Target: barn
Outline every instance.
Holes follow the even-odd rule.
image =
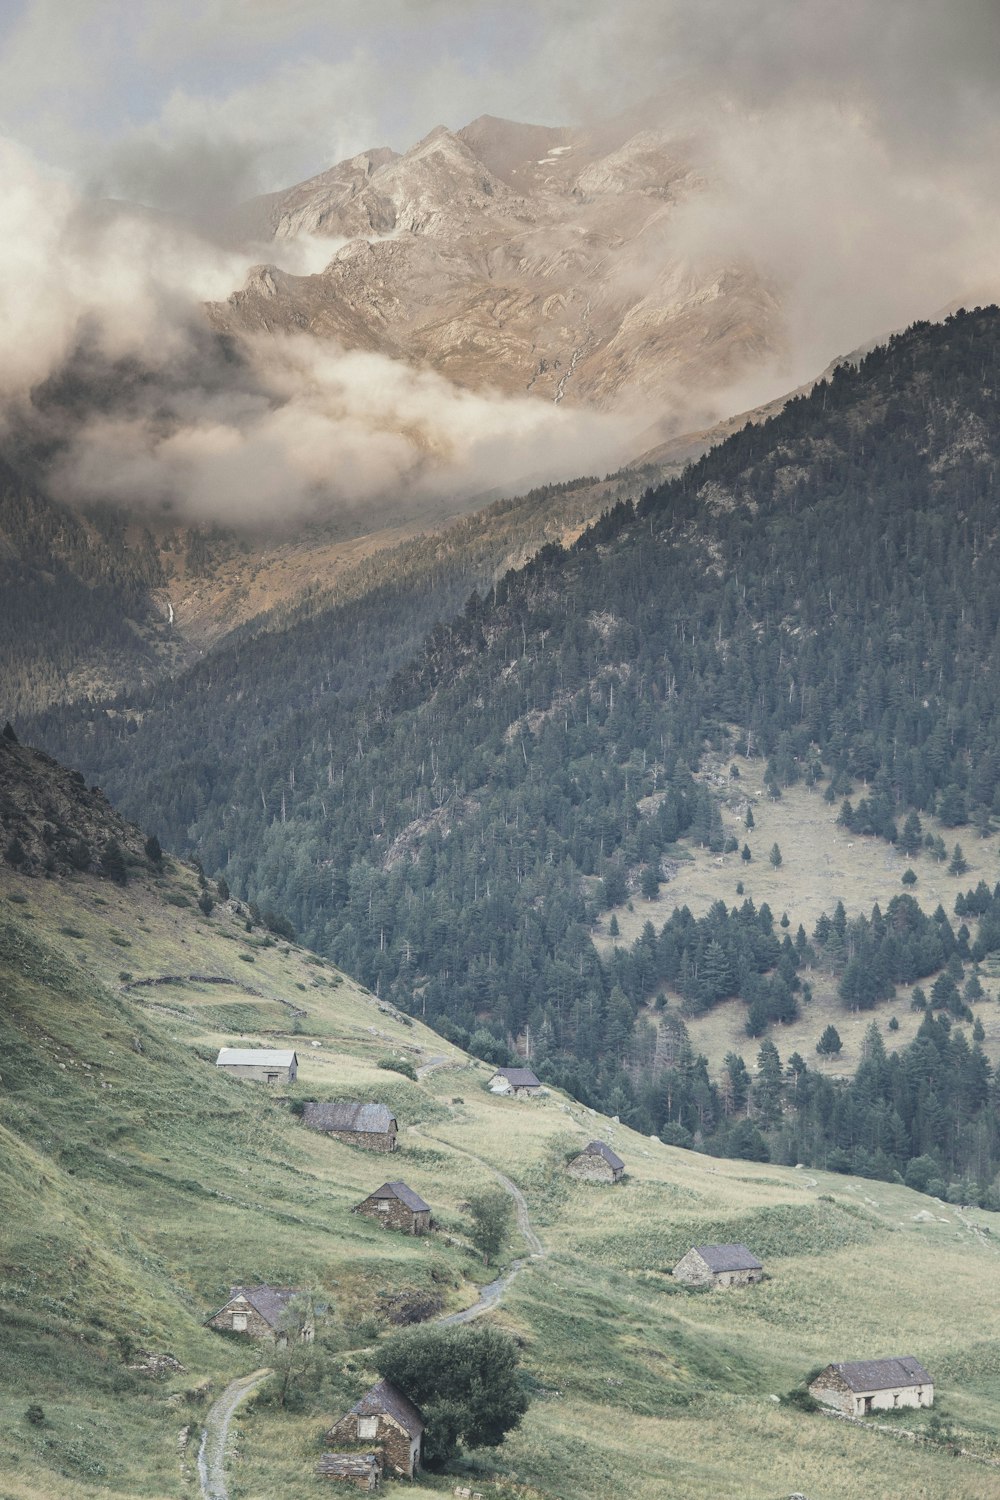
[[[689,1286],[723,1288],[749,1285],[760,1281],[764,1275],[762,1263],[743,1244],[723,1244],[692,1247],[673,1268],[673,1277]]]
[[[225,1047],[220,1050],[216,1062],[218,1068],[236,1077],[271,1084],[289,1084],[295,1081],[298,1067],[297,1056],[293,1050],[260,1048],[237,1048]]]
[[[356,1101],[308,1102],[303,1110],[303,1122],[306,1126],[329,1136],[372,1151],[391,1152],[397,1149],[397,1120],[387,1106],[373,1102],[364,1103]]]
[[[293,1299],[302,1294],[300,1289],[262,1284],[254,1287],[234,1286],[226,1303],[207,1320],[208,1325],[221,1331],[243,1334],[252,1339],[268,1339],[281,1343],[287,1342],[289,1322],[293,1320],[288,1308]],[[304,1342],[310,1342],[315,1334],[311,1320],[305,1320],[299,1330],[299,1337]]]
[[[526,1096],[537,1095],[541,1090],[542,1085],[531,1069],[522,1067],[503,1067],[498,1069],[490,1079],[488,1085],[490,1091],[496,1094],[511,1096]]]
[[[809,1385],[809,1391],[818,1401],[849,1416],[862,1416],[874,1410],[890,1410],[902,1407],[929,1407],[933,1405],[934,1391],[933,1378],[914,1356],[901,1356],[866,1361],[841,1363],[828,1365]]]
[[[381,1380],[360,1398],[351,1410],[328,1430],[324,1438],[328,1445],[359,1443],[376,1443],[383,1451],[386,1467],[399,1476],[412,1479],[419,1468],[424,1421],[421,1412],[389,1381]]]
[[[568,1162],[566,1168],[567,1173],[578,1180],[603,1183],[618,1183],[624,1174],[624,1162],[604,1141],[594,1140]]]
[[[389,1228],[415,1235],[427,1233],[430,1227],[430,1206],[404,1182],[396,1181],[383,1184],[351,1211],[375,1219],[384,1228]]]

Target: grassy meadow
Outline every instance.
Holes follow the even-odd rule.
[[[490,1071],[304,951],[255,929],[223,906],[203,917],[192,872],[170,865],[162,877],[136,876],[125,890],[85,877],[53,882],[0,874],[0,1496],[8,1500],[83,1500],[110,1494],[154,1500],[197,1495],[196,1454],[204,1411],[228,1380],[275,1359],[274,1353],[203,1327],[233,1282],[262,1280],[310,1288],[327,1311],[290,1409],[278,1405],[273,1382],[239,1411],[232,1430],[230,1481],[232,1500],[307,1500],[330,1492],[313,1474],[320,1434],[374,1378],[374,1347],[389,1333],[390,1300],[401,1292],[431,1298],[445,1311],[464,1307],[492,1276],[466,1246],[463,1201],[497,1169],[520,1185],[548,1254],[525,1265],[492,1317],[518,1337],[534,1399],[523,1424],[498,1451],[466,1455],[460,1475],[424,1477],[406,1493],[431,1497],[470,1483],[488,1496],[769,1500],[786,1494],[972,1500],[1000,1491],[1000,1432],[1000,1223],[881,1182],[697,1156],[639,1135],[554,1091],[535,1101],[494,1098],[484,1087]],[[807,1414],[776,1400],[826,1361],[913,1352],[937,1377],[937,1413],[905,1413],[931,1442]],[[306,1132],[290,1106],[311,1096],[381,1098],[398,1113],[401,1149],[391,1161]],[[769,1279],[740,1293],[693,1293],[674,1285],[668,1269],[693,1242],[742,1239],[764,1259]],[[422,1241],[386,1233],[348,1210],[386,1177],[402,1177],[432,1204],[440,1230]],[[215,1048],[239,1042],[295,1046],[301,1074],[287,1096],[215,1073]],[[568,1153],[596,1135],[610,1141],[628,1164],[625,1183],[613,1189],[572,1182],[562,1170]],[[776,828],[804,791],[762,808],[748,892],[799,919],[791,903],[754,884],[777,837],[791,874],[793,841]],[[139,1370],[146,1351],[172,1354],[183,1368],[157,1378]],[[418,1084],[377,1064],[390,1057],[435,1065]],[[673,906],[680,880],[698,881],[699,857],[666,890]],[[971,865],[984,860],[986,844],[966,849]],[[523,1253],[513,1229],[503,1259]]]
[[[877,901],[884,912],[890,898],[907,890],[900,877],[910,867],[918,878],[910,893],[928,914],[941,904],[956,930],[961,920],[954,915],[955,898],[984,880],[991,889],[1000,878],[1000,832],[983,839],[975,827],[949,828],[921,814],[924,832],[943,838],[949,854],[959,842],[969,868],[966,875],[953,876],[925,850],[911,859],[881,839],[855,835],[836,825],[841,799],[829,805],[823,798],[824,782],[811,791],[801,784],[787,789],[773,802],[765,791],[762,762],[731,756],[723,760],[708,759],[698,779],[707,778],[720,795],[724,831],[750,847],[751,862],[744,862],[739,851],[719,856],[697,846],[685,845],[657,899],[649,900],[636,893],[628,904],[613,911],[620,930],[616,940],[607,933],[612,913],[603,915],[594,941],[607,954],[615,942],[628,947],[638,938],[647,920],[658,931],[675,909],[686,905],[697,918],[720,898],[731,908],[749,896],[758,908],[767,902],[777,923],[786,912],[793,937],[800,923],[810,937],[821,913],[832,914],[841,899],[849,916],[868,915]],[[889,1046],[898,1047],[913,1039],[922,1017],[910,1008],[910,988],[900,985],[893,1000],[879,1003],[872,1012],[850,1014],[837,997],[835,977],[818,968],[801,976],[813,985],[813,999],[794,1023],[773,1028],[772,1036],[783,1060],[795,1051],[833,1076],[849,1076],[860,1062],[864,1034],[873,1019],[879,1021]],[[746,1005],[740,1000],[719,1003],[709,1014],[685,1020],[694,1046],[718,1071],[728,1051],[740,1052],[751,1067],[759,1044],[745,1035]],[[987,997],[973,1007],[985,1030],[984,1050],[995,1065],[1000,1060],[1000,964],[993,955],[982,964],[982,981]],[[819,1061],[815,1052],[816,1041],[831,1021],[844,1041],[839,1057]],[[781,851],[782,865],[773,868],[768,855],[775,842]],[[747,804],[752,809],[755,828],[747,831],[744,819]],[[664,986],[670,1008],[679,1009],[680,999]],[[741,779],[731,782],[728,772],[735,759]],[[889,1037],[885,1027],[892,1016],[899,1026]],[[867,791],[859,785],[851,796],[855,804]]]

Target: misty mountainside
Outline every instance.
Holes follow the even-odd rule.
[[[113,691],[122,683],[150,681],[160,668],[159,615],[151,596],[163,579],[154,541],[141,524],[132,525],[119,510],[95,507],[87,514],[56,503],[14,467],[0,459],[0,693],[6,714],[30,712],[53,700]]]
[[[710,395],[758,367],[784,347],[779,294],[751,264],[689,252],[674,224],[679,209],[707,184],[694,142],[622,122],[589,131],[528,126],[484,115],[457,133],[440,126],[402,156],[383,149],[357,156],[308,181],[245,208],[246,224],[268,232],[279,242],[306,235],[340,241],[323,271],[299,277],[267,264],[253,269],[244,287],[210,310],[213,324],[228,333],[306,332],[349,349],[371,350],[432,369],[458,384],[586,406],[648,410],[650,422],[667,414],[675,431],[718,415]]]
[[[530,1405],[501,1448],[474,1451],[455,1476],[419,1476],[410,1493],[430,1499],[463,1477],[556,1500],[601,1500],[610,1493],[659,1500],[666,1473],[679,1500],[708,1500],[735,1485],[751,1500],[835,1482],[839,1493],[921,1493],[938,1500],[978,1500],[995,1436],[997,1310],[981,1291],[996,1267],[990,1213],[940,1204],[909,1187],[748,1161],[715,1160],[645,1136],[554,1088],[532,1101],[497,1098],[486,1086],[493,1069],[289,939],[198,868],[163,854],[60,764],[0,736],[2,848],[17,835],[28,858],[0,866],[0,1485],[11,1500],[183,1497],[197,1489],[199,1438],[209,1407],[230,1382],[266,1365],[275,1372],[242,1412],[225,1460],[230,1491],[257,1500],[328,1493],[315,1471],[322,1433],[374,1383],[385,1347],[403,1326],[469,1308],[485,1284],[525,1255],[521,1232],[512,1223],[490,1268],[470,1243],[469,1198],[503,1174],[518,1186],[545,1255],[529,1255],[487,1317],[517,1339]],[[935,1375],[936,1410],[906,1414],[921,1443],[830,1422],[778,1397],[834,1356],[912,1348]],[[391,1169],[431,1204],[437,1231],[421,1237],[390,1233],[350,1211],[387,1175],[385,1159],[303,1128],[302,1105],[315,1099],[378,1099],[397,1115],[400,1141]],[[315,1343],[282,1350],[205,1326],[236,1284],[300,1287],[317,1319]],[[706,1295],[676,1285],[668,1272],[690,1244],[743,1241],[764,1259],[768,1279],[745,1295]],[[214,1062],[220,1045],[292,1047],[300,1060],[297,1083],[280,1091],[220,1074]],[[613,1189],[570,1180],[565,1162],[596,1137],[626,1160],[625,1180]],[[47,824],[71,844],[120,845],[118,866],[46,865]],[[929,1306],[925,1288],[936,1279],[948,1291]]]
[[[998,312],[989,309],[914,328],[794,401],[762,427],[748,427],[636,505],[624,500],[567,549],[554,544],[430,635],[422,656],[355,705],[325,676],[337,650],[311,622],[242,643],[222,674],[204,668],[176,682],[162,705],[153,696],[44,722],[44,743],[83,766],[176,850],[193,850],[239,892],[284,913],[305,938],[379,993],[498,1061],[517,1040],[546,1074],[641,1126],[714,1141],[717,1149],[824,1160],[831,1149],[885,1174],[926,1156],[943,1096],[952,1119],[937,1170],[942,1181],[972,1172],[985,1199],[998,1161],[988,1107],[990,1063],[952,1022],[973,1021],[985,993],[978,970],[998,948],[991,887],[965,927],[887,883],[878,905],[844,911],[833,888],[824,922],[807,931],[788,892],[789,928],[779,927],[767,901],[729,907],[747,855],[710,764],[760,766],[770,799],[798,782],[813,788],[817,809],[851,798],[844,827],[932,866],[954,830],[990,831],[998,790],[996,627],[1000,614],[994,505]],[[873,1115],[859,1134],[857,1099],[838,1110],[829,1078],[789,1094],[761,1137],[737,1138],[731,1080],[713,1078],[684,1039],[684,1023],[737,996],[750,1038],[778,1039],[824,984],[846,1014],[879,1006],[919,981],[933,989],[923,1047],[943,1048],[938,1069],[963,1072],[969,1051],[967,1083],[941,1092],[918,1070],[891,1140]],[[684,908],[627,948],[607,942],[609,911],[658,899],[665,876],[691,846],[719,860],[722,900],[698,918]],[[670,995],[670,1025],[651,1002]],[[976,1167],[979,1123],[988,1133]]]

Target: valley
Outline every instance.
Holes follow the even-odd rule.
[[[453,1477],[422,1476],[409,1492],[430,1497],[464,1482],[492,1497],[670,1493],[708,1499],[737,1467],[750,1500],[826,1486],[845,1496],[914,1493],[980,1500],[997,1449],[992,1431],[1000,1337],[981,1288],[997,1271],[990,1214],[945,1205],[896,1185],[681,1152],[584,1108],[555,1088],[539,1100],[499,1100],[484,1088],[491,1069],[366,992],[327,963],[245,921],[231,901],[200,912],[198,872],[169,859],[157,874],[132,859],[125,888],[86,874],[45,881],[2,871],[3,1057],[0,1265],[3,1320],[0,1471],[12,1500],[114,1493],[163,1497],[195,1492],[195,1453],[206,1406],[226,1383],[275,1358],[203,1328],[232,1281],[250,1277],[310,1286],[327,1308],[295,1408],[277,1406],[271,1383],[236,1412],[227,1472],[231,1495],[306,1497],[326,1491],[313,1474],[319,1433],[370,1382],[374,1348],[392,1331],[386,1310],[399,1295],[433,1296],[445,1312],[471,1303],[489,1272],[467,1250],[462,1199],[482,1178],[475,1157],[517,1183],[548,1256],[528,1262],[491,1316],[518,1338],[534,1397],[525,1420],[495,1456],[484,1449]],[[424,1241],[385,1233],[348,1213],[388,1163],[303,1130],[284,1098],[215,1073],[215,1048],[230,1042],[293,1045],[302,1063],[294,1098],[359,1094],[389,1100],[400,1118],[400,1148],[391,1165],[433,1204],[438,1230]],[[935,1371],[936,1411],[914,1416],[926,1440],[916,1445],[880,1428],[847,1426],[776,1401],[819,1363],[907,1346]],[[762,1286],[737,1293],[687,1293],[671,1283],[668,1268],[693,1241],[734,1237],[756,1246],[769,1274]],[[622,1188],[572,1184],[561,1169],[567,1152],[595,1135],[611,1142],[628,1164]],[[377,1065],[386,1057],[422,1062],[443,1059],[416,1084]],[[141,1372],[148,1351],[171,1354],[182,1366],[155,1377]],[[931,1281],[948,1292],[930,1306],[922,1289]],[[525,1253],[515,1229],[503,1260]],[[44,1415],[35,1427],[22,1414],[34,1403]]]

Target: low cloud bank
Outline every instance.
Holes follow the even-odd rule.
[[[245,279],[247,257],[215,248],[164,215],[107,203],[88,203],[64,182],[54,181],[18,146],[0,143],[0,172],[10,186],[8,232],[0,246],[0,391],[10,434],[42,440],[53,453],[45,477],[52,494],[65,500],[167,509],[184,518],[250,525],[324,514],[333,507],[478,493],[608,467],[623,454],[621,425],[536,401],[460,389],[439,376],[371,352],[348,351],[303,336],[255,338],[235,345],[208,330],[201,302],[223,299]],[[278,255],[302,274],[326,262],[337,248],[330,240],[277,245]]]

